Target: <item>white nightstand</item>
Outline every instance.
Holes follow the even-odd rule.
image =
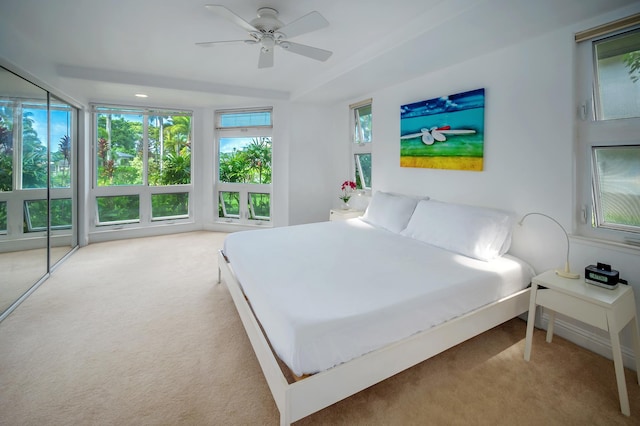
[[[640,340],[638,336],[638,327],[633,289],[627,285],[619,284],[617,288],[612,290],[598,287],[587,283],[582,279],[573,280],[558,276],[554,271],[548,271],[533,278],[530,300],[526,337],[524,359],[529,361],[531,355],[533,331],[537,305],[549,309],[549,321],[546,339],[548,343],[552,342],[555,313],[557,312],[604,330],[610,333],[614,364],[621,409],[622,413],[629,416],[630,409],[624,373],[624,369],[619,336],[620,331],[629,323],[631,327],[638,380],[640,384]]]
[[[362,216],[364,212],[360,210],[348,209],[349,210],[339,209],[330,209],[330,216],[329,221],[341,221]]]

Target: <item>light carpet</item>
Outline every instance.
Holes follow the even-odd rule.
[[[277,425],[280,418],[225,284],[217,285],[216,253],[226,234],[209,232],[190,233],[94,244],[81,248],[0,325],[0,425]],[[544,332],[536,329],[531,362],[523,361],[525,322],[516,318],[389,379],[296,423],[306,425],[625,425],[640,424],[640,391],[634,371],[626,370],[632,414],[630,418],[620,414],[613,362],[555,336],[552,345],[544,342]]]

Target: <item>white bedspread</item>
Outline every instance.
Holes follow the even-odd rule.
[[[234,233],[227,236],[223,249],[241,286],[277,355],[297,375],[319,372],[466,313],[525,288],[531,281],[533,270],[523,261],[507,255],[489,262],[479,261],[374,227],[357,218],[341,222],[330,222]]]

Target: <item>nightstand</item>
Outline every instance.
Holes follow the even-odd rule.
[[[638,381],[640,384],[640,361],[640,340],[638,336],[638,328],[633,288],[627,285],[619,284],[617,288],[612,290],[598,287],[587,283],[582,279],[573,280],[557,276],[554,271],[548,271],[533,278],[530,299],[526,336],[524,358],[529,362],[531,353],[533,332],[537,305],[549,309],[549,321],[546,338],[547,342],[551,343],[556,312],[609,332],[611,340],[614,364],[621,409],[622,413],[629,416],[630,409],[625,379],[619,334],[626,325],[630,324],[632,336]]]
[[[347,210],[343,209],[330,209],[330,216],[329,221],[341,221],[362,216],[364,212],[360,210],[348,209]]]

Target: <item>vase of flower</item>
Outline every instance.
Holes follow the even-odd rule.
[[[338,198],[342,201],[341,208],[344,210],[348,210],[350,207],[348,203],[351,197],[352,192],[356,189],[356,183],[352,181],[346,181],[342,183],[341,188],[342,194]]]

